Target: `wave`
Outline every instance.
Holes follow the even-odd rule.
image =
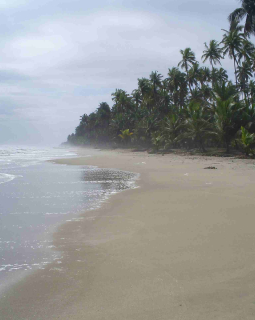
[[[18,175],[14,175],[10,174],[0,173],[0,184],[6,183],[11,181],[18,177],[22,177],[24,176]]]
[[[57,148],[53,148],[31,147],[7,146],[0,146],[0,169],[7,169],[21,167],[26,167],[38,164],[45,161],[53,159],[62,158],[76,157],[77,155],[74,151]]]

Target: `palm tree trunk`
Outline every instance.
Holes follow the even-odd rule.
[[[201,138],[200,137],[199,144],[200,142],[200,147],[202,151],[202,152],[206,152],[206,150],[203,143],[203,139]]]
[[[235,73],[236,87],[237,85],[237,78],[236,65],[236,58],[234,54],[233,53],[234,65]]]
[[[213,78],[215,74],[214,72],[214,68],[212,62],[213,61],[209,61],[211,62],[212,69],[212,73],[213,77],[212,78],[212,89],[214,86],[214,78]]]
[[[229,153],[230,152],[229,145],[229,139],[227,138],[225,139],[226,147],[226,152]]]
[[[188,83],[191,94],[193,94],[193,91],[192,91],[190,82],[188,72],[188,68],[187,63],[185,63],[185,67],[187,75]]]

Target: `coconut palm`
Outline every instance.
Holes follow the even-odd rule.
[[[228,31],[224,29],[225,33],[223,36],[223,39],[221,43],[223,44],[222,52],[223,52],[224,57],[228,54],[229,58],[234,60],[234,64],[236,83],[237,84],[236,66],[237,68],[238,64],[238,56],[242,50],[243,43],[244,37],[243,33],[241,33],[239,28],[237,28],[233,30]]]
[[[249,84],[248,90],[249,98],[249,102],[251,105],[255,104],[255,81],[251,80]]]
[[[182,73],[178,68],[174,67],[171,69],[169,69],[168,74],[168,87],[171,92],[172,92],[178,89],[182,77]]]
[[[167,89],[163,89],[163,88],[159,91],[158,104],[158,109],[157,107],[159,114],[160,112],[160,116],[164,116],[169,113],[170,109],[171,97],[170,99],[169,91]]]
[[[217,99],[221,99],[221,100],[225,101],[231,98],[234,100],[235,100],[238,95],[238,92],[236,87],[230,82],[226,83],[226,82],[221,83],[223,84],[215,84],[215,86],[212,94],[213,94],[214,101],[217,101]]]
[[[242,47],[240,53],[239,51],[238,56],[239,64],[242,59],[244,60],[242,61],[247,61],[251,62],[251,60],[255,52],[255,48],[253,44],[249,41],[246,39],[244,39],[242,43]]]
[[[201,150],[205,153],[205,140],[215,134],[212,130],[212,125],[209,120],[206,116],[205,111],[202,107],[200,103],[192,101],[189,105],[186,111],[187,116],[185,120],[182,125],[183,131],[178,137],[179,141],[191,140],[198,144]]]
[[[136,111],[138,111],[138,109],[142,101],[142,97],[141,92],[137,89],[136,89],[132,91],[132,100],[136,107]]]
[[[182,119],[180,115],[181,114],[173,113],[164,118],[162,128],[162,135],[164,139],[166,146],[166,148],[171,146],[176,147],[177,138],[180,132],[182,124]]]
[[[150,74],[150,81],[152,85],[153,95],[154,99],[155,99],[157,94],[157,90],[160,86],[161,88],[161,80],[163,76],[159,73],[157,72],[159,71],[155,71]]]
[[[143,78],[139,79],[138,80],[138,88],[141,93],[142,97],[143,100],[144,98],[151,90],[150,86],[150,82],[149,79]]]
[[[244,127],[248,129],[249,131],[254,132],[255,132],[255,104],[252,105],[252,104],[247,103],[245,106],[245,107],[242,114],[242,119]]]
[[[255,145],[255,135],[254,133],[250,133],[243,127],[241,127],[241,139],[238,141],[241,143],[242,147],[244,150],[247,156],[251,155],[250,154],[254,155],[254,151],[253,148]]]
[[[215,132],[218,139],[224,143],[226,148],[227,153],[229,153],[229,149],[230,143],[236,133],[240,127],[238,123],[240,121],[242,110],[243,112],[243,106],[239,103],[235,101],[236,94],[230,95],[232,88],[226,86],[220,96],[218,93],[215,93],[215,104],[213,108],[214,116],[214,120]]]
[[[203,52],[202,58],[204,63],[205,62],[206,62],[208,59],[210,63],[213,71],[214,67],[213,65],[216,65],[217,63],[221,64],[220,59],[222,59],[222,50],[218,42],[214,40],[210,40],[209,47],[206,42],[204,43],[206,48]]]
[[[101,140],[105,142],[108,138],[108,133],[109,125],[111,117],[111,111],[109,105],[105,102],[101,102],[97,110],[97,124],[100,131],[99,133],[98,131],[99,136],[101,136],[100,139]]]
[[[208,102],[207,100],[209,99],[210,101],[212,93],[212,89],[211,87],[207,85],[203,85],[200,90],[200,92],[202,96],[202,100],[206,102]]]
[[[187,76],[188,79],[188,71],[190,67],[196,63],[195,55],[191,48],[187,48],[184,50],[180,50],[180,52],[182,55],[182,59],[178,64],[179,67],[180,65],[182,69],[185,69]],[[192,93],[191,85],[189,81],[188,83],[189,83],[190,92]]]
[[[255,74],[255,52],[254,52],[251,54],[250,61],[252,68],[252,69]]]
[[[188,89],[187,88],[187,82],[186,78],[185,73],[181,72],[179,69],[174,67],[175,68],[169,69],[168,76],[168,88],[171,94],[172,94],[172,98],[175,105],[179,105],[183,107],[185,98],[186,98]]]
[[[248,61],[243,61],[242,64],[237,67],[237,78],[239,82],[240,89],[244,92],[245,98],[246,96],[246,90],[249,79],[250,78],[252,77],[252,68]]]
[[[131,97],[127,93],[127,92],[121,89],[116,89],[114,93],[112,93],[112,99],[114,102],[113,108],[112,109],[113,113],[125,113],[132,110],[134,106],[133,106]]]
[[[253,0],[241,0],[241,7],[236,9],[230,14],[228,18],[230,23],[232,24],[236,22],[238,23],[245,18],[245,24],[244,29],[245,33],[249,35],[251,34],[255,35],[255,1]]]
[[[211,80],[211,72],[209,68],[207,67],[201,67],[199,71],[199,73],[197,77],[197,78],[200,83],[201,87],[207,83],[209,83]]]
[[[188,72],[188,78],[189,82],[191,85],[196,87],[197,89],[199,79],[200,77],[200,72],[199,63],[197,62],[195,63],[191,66],[191,67]]]

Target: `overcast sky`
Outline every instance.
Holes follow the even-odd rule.
[[[96,109],[100,102],[106,101],[112,106],[111,93],[120,88],[130,92],[137,87],[137,78],[148,77],[151,72],[157,70],[166,77],[169,68],[176,66],[181,59],[180,50],[191,46],[199,62],[204,49],[204,43],[214,39],[221,41],[222,28],[228,28],[227,15],[240,5],[236,0],[115,0],[0,0],[0,128],[0,143],[47,144],[58,144],[66,140],[67,134],[72,133],[79,122],[79,117]],[[223,66],[229,70],[233,68],[231,61],[226,61]]]

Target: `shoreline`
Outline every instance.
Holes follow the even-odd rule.
[[[255,269],[255,258],[253,252],[253,245],[255,238],[253,227],[255,220],[253,216],[254,204],[255,161],[208,157],[187,157],[172,155],[159,156],[127,151],[106,151],[94,150],[91,157],[55,160],[56,163],[79,165],[93,165],[103,168],[113,168],[140,174],[139,188],[126,190],[113,195],[98,209],[90,211],[82,215],[80,221],[64,223],[54,235],[54,243],[64,257],[61,265],[52,263],[44,270],[37,271],[11,288],[0,302],[2,319],[120,319],[224,319],[253,319],[255,312],[253,281],[253,273]],[[215,166],[218,170],[203,170],[209,166]]]

